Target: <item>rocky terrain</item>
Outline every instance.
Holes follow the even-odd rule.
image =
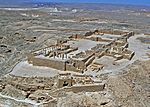
[[[76,6],[78,5],[69,6],[68,4],[58,5],[58,4],[53,8],[49,7],[47,8],[30,8],[26,9],[22,8],[1,8],[0,11],[0,76],[3,78],[9,74],[12,70],[16,64],[23,60],[26,60],[26,57],[30,52],[49,45],[55,43],[57,39],[66,38],[73,34],[80,34],[96,29],[111,29],[128,30],[133,31],[137,34],[144,34],[148,36],[144,37],[140,37],[136,39],[140,41],[144,44],[149,45],[150,41],[150,14],[149,7],[127,7],[119,6],[121,7],[110,6],[106,5],[107,9],[106,10],[104,5],[100,7],[91,5],[91,7],[87,9],[87,5]],[[106,81],[106,87],[103,92],[95,93],[74,93],[68,92],[61,96],[58,100],[58,107],[87,107],[85,106],[94,107],[150,107],[150,61],[147,57],[150,55],[149,46],[143,51],[139,50],[138,57],[143,54],[141,53],[146,51],[146,60],[141,58],[135,58],[135,61],[125,68],[115,74],[103,73],[98,74],[99,78]],[[32,107],[33,105],[28,101],[21,100],[24,98],[21,92],[9,85],[2,91],[0,97],[0,106],[9,107]],[[142,11],[142,9],[147,9],[147,11]],[[140,50],[143,45],[139,48]]]
[[[71,107],[83,106],[90,105],[90,107],[149,107],[150,103],[149,98],[150,100],[150,86],[149,88],[150,80],[149,81],[150,73],[150,66],[149,68],[150,61],[136,61],[135,63],[129,66],[128,70],[127,70],[120,74],[107,77],[107,82],[106,91],[99,93],[95,93],[91,95],[87,93],[85,94],[82,93],[78,94],[71,94],[69,97],[69,94],[66,99],[63,99],[64,101],[65,104],[67,100],[68,106],[66,107],[69,107],[69,103],[73,104],[73,103],[77,104]],[[77,99],[80,99],[80,101],[77,101]],[[70,98],[68,99],[67,99],[68,97]],[[83,100],[85,101],[82,101]]]
[[[150,79],[149,81],[150,73],[150,66],[149,68],[150,61],[136,61],[135,63],[129,66],[128,70],[124,71],[123,73],[116,76],[110,77],[108,80],[108,87],[113,93],[114,98],[119,105],[119,106],[128,107],[148,107],[150,104],[149,100],[150,90],[149,83],[150,85]]]

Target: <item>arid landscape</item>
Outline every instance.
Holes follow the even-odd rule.
[[[150,107],[150,29],[150,7],[146,6],[136,6],[101,4],[60,4],[31,4],[26,7],[7,7],[1,6],[0,11],[0,89],[0,107]]]

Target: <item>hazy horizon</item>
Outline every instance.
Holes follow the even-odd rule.
[[[53,3],[97,3],[112,4],[118,4],[133,5],[141,5],[150,6],[150,0],[135,0],[137,1],[133,0],[132,1],[130,0],[120,0],[122,1],[118,0],[81,0],[83,1],[79,0],[0,0],[0,5],[7,5],[7,6],[11,5],[15,5],[29,3],[34,3],[43,2],[43,3],[45,2],[50,3],[48,2]]]

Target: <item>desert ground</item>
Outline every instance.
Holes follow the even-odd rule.
[[[99,6],[95,4],[87,6],[87,4],[83,5],[73,5],[63,4],[61,5],[56,5],[53,7],[31,8],[0,8],[0,77],[1,75],[0,83],[0,106],[5,107],[52,107],[50,106],[43,106],[39,102],[33,101],[26,99],[25,95],[22,91],[18,89],[13,87],[10,83],[12,81],[17,82],[21,84],[27,84],[37,83],[37,81],[43,81],[43,85],[48,86],[46,90],[41,90],[34,91],[30,95],[36,96],[39,91],[43,91],[43,93],[48,93],[51,97],[47,100],[49,101],[54,98],[58,102],[54,107],[150,107],[150,35],[150,7],[119,6],[103,5]],[[57,70],[52,68],[44,67],[33,66],[27,62],[27,58],[28,54],[36,50],[55,44],[58,39],[68,39],[71,35],[80,34],[85,34],[86,32],[95,30],[98,29],[114,29],[126,31],[131,31],[135,32],[135,35],[129,38],[128,41],[129,45],[128,49],[129,49],[135,52],[135,54],[131,60],[123,59],[116,61],[113,57],[105,56],[94,61],[104,64],[104,68],[101,70],[95,72],[88,70],[82,74],[70,71],[64,72],[66,71]],[[88,92],[82,91],[77,93],[66,89],[56,90],[57,89],[54,83],[58,80],[57,74],[71,73],[73,75],[90,75],[95,81],[99,81],[105,84],[105,88],[103,91],[93,92]],[[70,43],[74,46],[78,46],[80,51],[84,50],[96,45],[94,42],[90,42],[86,40],[75,42],[74,41]],[[4,88],[2,84],[8,84]]]

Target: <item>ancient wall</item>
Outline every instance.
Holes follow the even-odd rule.
[[[74,65],[69,64],[60,60],[54,60],[48,59],[36,58],[34,54],[28,55],[28,59],[29,63],[34,65],[35,66],[42,66],[49,67],[60,70],[65,71],[67,70],[68,71],[82,72],[83,70],[87,69],[87,66],[91,64],[95,57],[95,56],[100,58],[101,57],[105,55],[115,57],[113,58],[118,58],[120,59],[123,55],[123,58],[128,59],[132,59],[133,55],[134,57],[134,52],[127,50],[124,49],[128,47],[127,38],[134,35],[134,32],[124,32],[120,31],[104,30],[96,30],[93,32],[88,32],[84,35],[80,35],[76,34],[77,35],[72,35],[70,38],[78,39],[82,39],[86,37],[86,36],[90,36],[95,33],[103,33],[108,34],[123,35],[123,37],[117,40],[112,40],[114,41],[107,39],[103,39],[99,37],[97,37],[85,38],[87,39],[95,41],[106,42],[110,43],[104,47],[103,48],[108,49],[100,52],[98,52],[98,50],[90,52],[85,53],[85,55],[82,55],[76,58],[71,59],[71,60]],[[50,47],[46,47],[48,48],[52,47],[53,48],[61,47],[62,50],[59,53],[57,50],[57,55],[62,54],[63,54],[63,58],[64,56],[68,57],[67,56],[66,54],[73,51],[78,50],[78,48],[70,48],[70,46],[68,45],[64,45],[61,43],[65,43],[68,41],[58,40],[57,42],[62,45],[59,46],[58,44],[56,45],[51,45]],[[102,47],[98,47],[99,50]],[[47,48],[43,48],[43,50],[45,49]]]
[[[129,37],[134,35],[134,32],[127,32],[115,30],[114,31],[110,29],[103,29],[99,30],[95,30],[94,33],[97,34],[106,34],[119,35],[128,36]]]
[[[128,38],[132,36],[134,36],[135,33],[133,32],[129,32],[125,34],[123,34],[123,37],[127,37]]]
[[[71,89],[74,93],[82,92],[83,91],[88,92],[92,92],[103,91],[105,87],[105,84],[100,84],[102,85],[86,85],[76,86],[72,86]]]
[[[92,56],[89,60],[85,62],[86,67],[90,65],[93,61],[95,58],[95,56]]]
[[[78,48],[70,48],[70,50],[63,51],[62,53],[68,54],[68,53],[78,50]]]
[[[29,59],[28,60],[30,64],[33,64],[33,66],[39,66],[50,67],[56,69],[65,71],[66,70],[66,66],[65,62],[61,61],[52,60],[48,59],[36,58],[31,56],[27,58]]]
[[[82,72],[81,70],[77,70],[77,68],[70,64],[66,64],[66,71],[71,71],[83,73]]]
[[[33,66],[40,66],[49,67],[60,70],[65,71],[69,71],[80,72],[80,73],[85,69],[86,69],[85,63],[83,61],[77,60],[75,61],[74,59],[73,61],[75,64],[75,66],[74,66],[70,64],[65,63],[67,62],[57,61],[48,59],[36,58],[35,59],[34,55],[30,54],[32,55],[28,55],[28,62],[31,64],[33,64]]]
[[[75,67],[78,69],[82,70],[86,69],[85,63],[83,61],[77,60],[73,60],[74,64],[75,62]]]
[[[101,30],[96,30],[92,32],[90,31],[85,33],[85,35],[81,35],[79,34],[73,35],[68,38],[73,39],[81,39],[85,38],[94,34],[107,34],[118,35],[122,35],[124,37],[130,38],[129,37],[134,35],[134,32],[127,32],[119,31],[117,30],[113,31],[110,29],[103,29]],[[92,36],[91,40],[96,41],[104,41],[99,38],[93,38]]]
[[[38,107],[57,107],[57,103],[49,102],[49,103],[42,104],[42,105]]]
[[[100,33],[108,34],[121,35],[125,33],[121,31],[115,31],[104,29],[103,30],[99,30]]]
[[[71,39],[83,39],[84,37],[85,36],[78,34],[76,34],[69,37]]]
[[[119,54],[117,54],[112,57],[116,58],[116,60],[119,60],[123,59],[123,55]]]
[[[123,57],[124,59],[128,59],[131,60],[135,54],[135,52],[129,51],[127,52],[129,53],[123,52]]]
[[[68,78],[63,78],[65,79],[58,79],[57,86],[59,88],[65,87],[66,86],[71,87],[72,85],[72,81],[73,83],[72,79]]]
[[[111,45],[111,46],[120,47],[125,45],[127,43],[125,42],[114,41]]]
[[[64,43],[67,43],[67,40],[63,39],[62,41],[62,39],[58,39],[57,42],[58,45],[60,45]]]
[[[86,57],[82,60],[84,63],[89,60],[93,55],[94,57],[94,53],[93,52],[86,54]]]
[[[90,36],[94,34],[94,32],[89,31],[91,32],[86,32],[84,36],[86,36],[84,37]]]
[[[100,37],[92,37],[90,38],[86,38],[86,39],[99,42],[111,42],[112,40],[107,39],[103,39]]]
[[[29,63],[34,65],[35,66],[42,66],[49,67],[60,70],[64,71],[68,71],[81,72],[85,69],[86,69],[85,63],[82,61],[77,61],[79,60],[75,61],[73,59],[73,61],[75,64],[75,66],[72,65],[65,62],[52,60],[49,59],[35,58],[34,55],[30,54],[29,56],[28,54],[28,61]]]
[[[103,51],[95,53],[95,56],[99,58],[100,58],[105,55],[105,51]]]
[[[150,33],[146,33],[143,35],[147,35],[150,36]]]
[[[37,107],[57,107],[57,101],[53,100],[54,101],[51,101],[43,103]]]

